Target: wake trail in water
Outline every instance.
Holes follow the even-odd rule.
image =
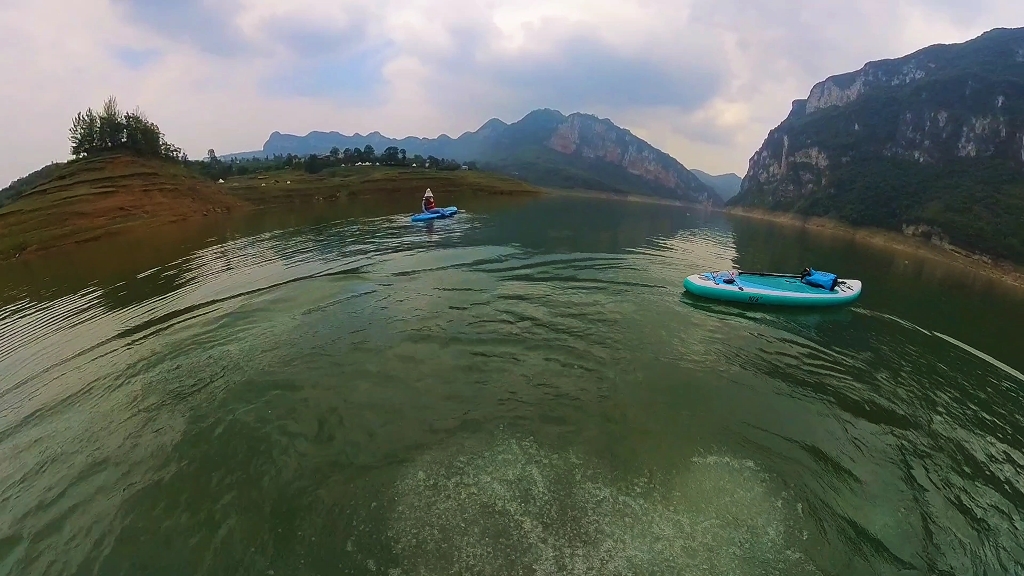
[[[719,455],[695,456],[681,473],[656,486],[647,481],[619,482],[575,454],[548,451],[532,440],[504,435],[476,446],[466,442],[437,449],[412,463],[395,486],[389,533],[401,558],[401,574],[645,574],[716,575],[819,574],[791,544],[798,538],[787,517],[786,503],[771,493],[766,476],[752,462]]]
[[[980,566],[999,566],[1009,570],[1024,563],[1024,548],[1018,539],[1024,488],[1019,472],[1024,463],[1024,419],[1014,407],[1024,404],[1019,372],[952,338],[889,315],[858,309],[851,315],[770,315],[757,312],[730,312],[719,319],[733,325],[727,338],[704,335],[703,350],[727,361],[737,380],[754,387],[751,374],[766,378],[778,390],[842,419],[841,440],[825,443],[759,430],[785,444],[764,437],[765,458],[785,467],[800,467],[815,483],[829,487],[829,494],[842,495],[837,499],[823,498],[815,488],[800,492],[822,518],[830,518],[830,540],[856,544],[864,555],[884,565],[970,574]],[[896,510],[918,510],[894,525],[852,503],[888,499]],[[911,540],[928,542],[920,548],[906,547]],[[885,469],[885,461],[901,471],[897,474]],[[871,339],[858,338],[858,334],[873,334]]]

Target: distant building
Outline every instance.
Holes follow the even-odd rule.
[[[469,167],[466,165],[462,165],[461,168],[461,170],[469,170]]]

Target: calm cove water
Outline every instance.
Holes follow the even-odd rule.
[[[636,574],[728,575],[781,574],[1024,574],[1024,299],[1014,290],[923,257],[856,244],[850,239],[680,207],[568,197],[532,200],[456,199],[469,212],[434,225],[413,225],[393,207],[333,205],[201,223],[0,266],[0,575]],[[821,311],[777,310],[713,303],[683,294],[682,279],[690,273],[735,267],[791,271],[813,266],[865,281],[865,294],[854,307]]]

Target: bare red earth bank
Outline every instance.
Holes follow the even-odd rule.
[[[25,194],[22,198],[0,210],[0,261],[64,245],[94,240],[134,224],[161,225],[210,214],[248,209],[250,204],[228,194],[216,184],[196,177],[180,166],[163,161],[121,156],[111,156],[71,163],[53,178]]]

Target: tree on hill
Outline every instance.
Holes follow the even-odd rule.
[[[144,113],[137,108],[133,111],[125,113],[120,111],[115,97],[110,96],[104,103],[100,111],[96,112],[91,108],[79,113],[73,118],[69,134],[72,155],[76,158],[86,157],[109,152],[124,152],[144,157],[162,157],[182,161],[188,160],[181,149],[166,141],[164,135],[157,125],[148,119]]]
[[[400,149],[395,146],[390,146],[384,150],[380,157],[381,162],[387,165],[397,165],[401,160]]]
[[[312,174],[316,174],[322,171],[324,167],[321,162],[320,158],[315,154],[311,154],[304,160],[303,165],[305,172]]]
[[[332,158],[337,159],[341,156],[341,151],[337,146],[333,146],[335,147],[332,147],[329,153]]]
[[[99,141],[114,149],[121,147],[124,143],[126,139],[125,134],[127,127],[125,120],[119,109],[115,97],[111,96],[104,103],[98,118]]]

